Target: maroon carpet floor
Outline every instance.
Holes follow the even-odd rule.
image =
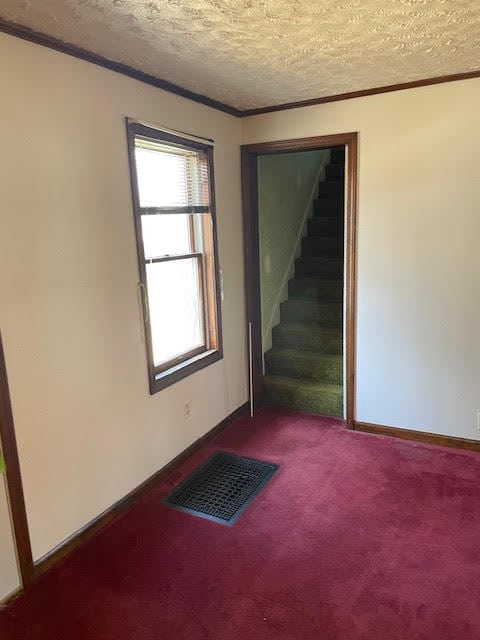
[[[242,417],[124,515],[50,572],[0,614],[1,640],[241,640],[479,640],[480,632],[480,455],[343,430],[337,420],[265,408],[253,421]],[[160,506],[159,498],[215,449],[230,450],[282,465],[266,487],[231,528]]]

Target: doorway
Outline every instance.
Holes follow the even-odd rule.
[[[246,145],[242,146],[242,184],[243,188],[246,310],[249,331],[250,371],[250,392],[252,404],[257,407],[267,398],[275,402],[275,394],[285,390],[288,405],[288,394],[294,392],[297,402],[291,406],[317,413],[335,414],[345,418],[347,427],[353,428],[355,397],[355,304],[357,133],[346,134]],[[316,185],[312,219],[304,221],[303,237],[296,241],[301,254],[295,259],[294,275],[283,289],[286,293],[278,295],[279,307],[270,314],[262,297],[262,285],[268,297],[273,298],[265,288],[265,270],[276,270],[265,248],[265,202],[259,212],[259,198],[263,198],[264,184],[258,184],[263,178],[270,158],[276,159],[277,167],[283,157],[288,164],[288,156],[300,158],[306,152],[323,160],[320,183]],[[302,375],[315,376],[319,366],[327,377],[341,384],[323,386],[311,380],[300,386]],[[324,392],[328,395],[333,389],[337,395],[333,401],[319,396]],[[325,295],[334,297],[323,305],[319,300]],[[320,352],[331,349],[335,341],[334,355]],[[272,317],[278,322],[270,335]],[[281,220],[280,231],[290,223]],[[320,343],[326,339],[330,346],[323,347]],[[305,406],[298,402],[301,393]],[[293,377],[287,377],[293,370]]]

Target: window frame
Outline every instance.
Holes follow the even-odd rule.
[[[174,134],[126,118],[128,152],[139,279],[138,285],[144,331],[149,387],[151,395],[222,359],[223,351],[221,308],[220,270],[219,266],[215,198],[215,187],[213,155],[213,146]],[[203,314],[204,345],[188,352],[159,366],[154,365],[151,323],[148,305],[148,295],[146,266],[149,260],[145,258],[142,227],[142,209],[140,205],[136,163],[135,158],[135,137],[142,137],[181,148],[205,153],[208,165],[210,206],[209,213],[201,214],[209,217],[211,221],[211,234],[206,232],[206,224],[201,225],[204,246],[201,252],[195,244],[195,235],[192,214],[189,219],[191,242],[191,251],[184,255],[184,259],[191,257],[197,258]],[[182,259],[179,255],[153,259],[153,262]],[[206,248],[207,235],[211,237],[210,246]]]

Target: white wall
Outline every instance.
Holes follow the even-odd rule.
[[[4,477],[0,473],[0,602],[12,593],[16,589],[20,586],[20,582],[13,539]]]
[[[241,124],[238,119],[68,56],[1,34],[0,47],[2,98],[0,102],[0,325],[3,337],[34,557],[40,557],[151,475],[243,403],[247,399],[244,320],[242,231],[239,156]],[[220,262],[223,272],[225,298],[223,304],[224,360],[150,397],[137,301],[137,263],[124,120],[125,115],[215,140],[215,163]],[[183,402],[190,399],[192,416],[186,421],[183,416]]]
[[[357,420],[477,439],[476,413],[480,408],[480,268],[479,251],[480,227],[480,145],[480,80],[469,80],[250,117],[243,120],[243,143],[249,143],[354,131],[359,131],[357,385]]]

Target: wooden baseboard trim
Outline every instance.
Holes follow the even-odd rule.
[[[19,586],[12,592],[1,600],[0,601],[0,611],[4,608],[5,608],[12,602],[17,598],[20,596],[23,591],[24,590],[22,586]]]
[[[34,563],[34,579],[38,578],[61,560],[94,536],[98,531],[110,523],[123,513],[135,502],[184,462],[189,457],[247,411],[249,406],[248,402],[242,405],[204,435],[183,451],[165,466],[148,478],[141,484],[75,533]]]
[[[474,451],[480,451],[480,441],[436,434],[433,433],[387,426],[369,423],[354,421],[354,430],[380,435],[421,442],[446,447]]]

